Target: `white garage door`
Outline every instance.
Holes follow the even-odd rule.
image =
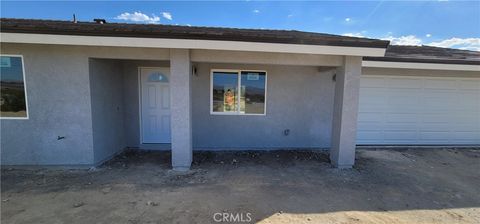
[[[358,121],[357,144],[416,144],[420,145],[437,144],[480,144],[480,78],[446,78],[391,76],[362,76],[361,83]]]

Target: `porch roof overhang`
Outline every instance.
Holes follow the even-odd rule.
[[[1,42],[10,43],[50,44],[67,45],[157,48],[198,49],[239,51],[287,53],[360,56],[380,57],[384,55],[389,41],[374,39],[350,37],[335,35],[287,30],[242,29],[210,27],[195,27],[164,25],[112,23],[99,24],[88,22],[82,22],[74,23],[70,21],[37,20],[27,19],[8,19],[2,18],[0,28]]]

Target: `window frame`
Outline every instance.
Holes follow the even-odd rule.
[[[23,55],[7,54],[0,54],[0,56],[5,57],[19,57],[21,58],[22,66],[23,80],[25,99],[26,117],[4,117],[0,115],[0,120],[28,120],[29,118],[29,112],[27,86],[25,68],[25,61]]]
[[[256,116],[266,116],[267,103],[267,99],[268,74],[266,70],[244,69],[211,69],[210,74],[210,89],[209,87],[210,92],[209,97],[210,95],[210,115],[225,115]],[[246,72],[244,71],[251,72],[261,72],[265,73],[265,93],[264,110],[262,114],[246,113],[244,113],[240,112],[241,88],[241,72]],[[237,110],[233,112],[214,112],[213,109],[213,74],[216,72],[220,72],[237,73],[237,92],[238,96],[239,96],[237,100],[238,110]]]

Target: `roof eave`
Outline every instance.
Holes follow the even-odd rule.
[[[123,47],[165,48],[196,49],[223,50],[244,51],[263,52],[286,53],[318,54],[331,55],[361,56],[378,57],[384,56],[388,42],[384,43],[385,47],[380,47],[376,45],[372,47],[341,46],[325,45],[292,44],[286,43],[249,42],[245,41],[214,40],[196,39],[151,38],[145,37],[127,37],[97,36],[75,35],[44,34],[34,33],[6,32],[2,31],[0,34],[0,39],[2,43],[48,44],[65,45],[94,46]]]
[[[422,63],[429,63],[448,64],[455,64],[476,65],[480,65],[480,60],[457,59],[446,59],[424,58],[414,58],[394,57],[390,57],[387,56],[383,57],[364,57],[363,60],[366,61],[374,61],[395,62],[401,62]]]

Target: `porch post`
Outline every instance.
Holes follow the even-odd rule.
[[[172,159],[172,168],[175,170],[184,171],[190,169],[192,161],[192,129],[191,106],[191,74],[190,53],[188,49],[170,49],[170,93],[171,115],[171,137]]]
[[[336,78],[334,102],[334,108],[332,128],[332,139],[330,153],[330,160],[333,165],[338,168],[350,168],[354,165],[355,157],[357,118],[359,99],[359,93],[362,57],[357,57],[345,56],[343,65],[337,69]]]

